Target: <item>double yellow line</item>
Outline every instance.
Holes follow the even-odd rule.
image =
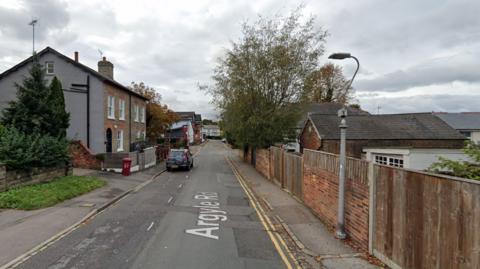
[[[233,164],[233,162],[229,156],[225,156],[231,168],[245,192],[249,198],[262,223],[269,235],[271,240],[272,241],[287,267],[287,268],[292,269],[293,267],[301,268],[293,255],[289,250],[284,241],[276,231],[275,227],[265,213],[256,197],[248,187],[242,177],[237,170]],[[291,261],[287,258],[287,255],[291,257]],[[280,245],[283,245],[283,250]],[[292,261],[294,263],[292,267]]]

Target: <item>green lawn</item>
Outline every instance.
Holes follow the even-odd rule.
[[[73,176],[61,177],[49,182],[12,189],[0,194],[0,208],[7,208],[25,210],[33,210],[48,207],[91,191],[107,184],[105,180],[94,178],[77,176]]]

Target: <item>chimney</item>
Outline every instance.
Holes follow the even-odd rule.
[[[106,57],[103,57],[103,61],[99,61],[98,64],[98,72],[107,77],[113,80],[114,78],[113,73],[114,65],[110,62],[106,60]]]
[[[78,53],[79,52],[75,51],[75,62],[78,62]]]

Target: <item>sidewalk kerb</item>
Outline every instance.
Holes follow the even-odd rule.
[[[269,209],[270,211],[274,211],[274,209],[272,205],[270,204],[266,198],[265,196],[263,199],[262,199]]]
[[[295,243],[300,250],[304,253],[312,257],[317,257],[319,254],[316,253],[307,248],[296,236],[293,232],[288,225],[280,216],[276,215],[276,217],[279,221],[285,230],[289,235]]]
[[[47,247],[68,234],[88,219],[100,213],[118,201],[125,197],[129,194],[133,192],[138,190],[148,184],[152,182],[156,177],[165,172],[166,168],[154,175],[148,180],[136,187],[130,190],[126,191],[118,196],[108,201],[86,215],[78,221],[70,226],[36,246],[31,249],[8,263],[0,267],[0,269],[13,268],[22,263],[29,258]]]

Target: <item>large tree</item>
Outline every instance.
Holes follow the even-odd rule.
[[[170,109],[165,104],[161,105],[161,95],[153,88],[146,85],[142,82],[138,84],[133,81],[128,88],[138,93],[147,98],[148,98],[147,102],[146,117],[147,131],[146,136],[151,139],[154,139],[159,137],[167,131],[174,123],[178,122],[181,118],[177,115]]]
[[[285,17],[278,14],[272,17],[265,17],[259,16],[259,20],[251,24],[247,20],[241,24],[243,36],[237,42],[231,41],[231,47],[226,50],[224,56],[219,58],[213,71],[213,85],[199,85],[199,88],[213,95],[213,103],[220,112],[222,123],[222,127],[229,142],[234,141],[236,146],[241,147],[265,148],[279,142],[285,142],[296,136],[293,128],[297,125],[301,117],[302,111],[303,92],[307,77],[317,68],[319,59],[325,51],[323,47],[327,33],[320,28],[315,28],[314,17],[310,17],[302,23],[302,10],[305,5],[301,5]]]
[[[314,102],[331,102],[346,105],[356,101],[354,95],[355,91],[349,84],[350,80],[346,79],[343,73],[342,68],[332,63],[327,63],[317,70],[316,70],[309,75],[305,85],[305,92],[307,100]]]
[[[28,135],[38,133],[42,135],[47,135],[59,138],[65,137],[65,131],[69,126],[70,114],[65,111],[65,106],[60,82],[55,77],[51,87],[47,86],[47,81],[45,78],[45,70],[39,62],[39,56],[34,53],[33,60],[29,69],[29,76],[22,79],[22,84],[15,83],[17,100],[7,102],[9,106],[4,108],[2,117],[0,123],[6,126],[13,126],[20,132]]]

